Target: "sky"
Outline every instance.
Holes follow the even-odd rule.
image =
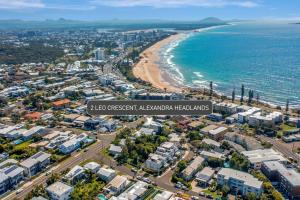
[[[57,19],[61,18],[77,20],[89,20],[87,21],[116,19],[131,20],[157,19],[170,20],[198,20],[207,17],[216,17],[227,20],[234,19],[261,19],[270,20],[274,19],[279,20],[300,20],[300,0],[212,0],[0,0],[0,19],[44,20],[47,19]]]

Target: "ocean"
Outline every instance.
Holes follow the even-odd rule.
[[[288,98],[291,105],[300,106],[300,25],[295,24],[263,23],[242,23],[240,24],[230,25],[206,30],[196,33],[190,33],[179,41],[171,44],[163,52],[164,61],[168,66],[168,70],[177,81],[185,85],[195,87],[207,87],[210,81],[213,81],[215,90],[220,93],[226,95],[231,96],[232,90],[236,89],[236,95],[240,95],[241,85],[244,83],[247,97],[249,88],[259,94],[261,100],[278,105],[284,105]]]

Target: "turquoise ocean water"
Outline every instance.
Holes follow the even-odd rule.
[[[273,103],[277,105],[284,105],[288,98],[292,105],[300,105],[300,25],[284,23],[280,24],[268,23],[261,24],[251,23],[246,23],[216,28],[197,33],[192,33],[186,38],[178,42],[171,44],[164,55],[165,60],[169,65],[171,74],[184,84],[195,87],[207,87],[210,81],[214,81],[215,90],[226,95],[231,96],[232,90],[236,88],[236,95],[240,94],[241,84],[244,84],[246,89],[251,89],[258,93],[262,100]]]

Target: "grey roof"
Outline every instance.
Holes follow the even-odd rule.
[[[16,164],[19,162],[17,160],[13,159],[8,159],[0,163],[0,168],[1,168],[9,164]]]
[[[256,188],[261,188],[263,183],[264,182],[260,181],[256,178],[250,174],[245,172],[240,171],[228,168],[222,168],[218,173],[218,175],[223,175],[225,179],[229,179],[232,178],[238,180],[243,181],[245,185],[250,186]]]
[[[246,156],[250,163],[258,163],[266,161],[286,161],[286,159],[280,153],[275,151],[276,150],[270,149],[257,149],[259,150],[246,151],[240,152],[245,156]]]
[[[122,152],[122,147],[111,144],[109,150],[110,151],[112,151],[120,153]]]
[[[71,191],[73,188],[70,186],[58,181],[59,182],[56,182],[46,188],[46,192],[47,191],[51,193],[56,194],[58,196],[60,196],[66,193],[67,192]]]
[[[46,160],[51,157],[51,154],[50,154],[43,152],[39,152],[29,158],[20,163],[20,165],[24,167],[29,168],[40,162],[42,162]]]
[[[204,181],[206,182],[210,180],[210,178],[214,175],[215,171],[211,168],[210,167],[206,167],[204,168],[199,172],[196,174],[196,178],[199,180]]]
[[[0,183],[2,183],[8,180],[9,178],[4,172],[0,171]]]
[[[111,176],[111,175],[116,173],[115,170],[107,168],[100,168],[98,172],[97,173],[97,174],[107,177]]]
[[[94,170],[100,167],[100,164],[99,164],[95,162],[90,162],[86,164],[85,163],[84,168],[87,169]]]
[[[80,174],[81,174],[85,172],[83,168],[84,167],[82,167],[78,165],[74,166],[65,176],[66,178],[71,179]]]
[[[24,169],[21,167],[15,166],[17,165],[14,165],[7,167],[1,170],[9,177],[15,177],[16,175],[20,175],[19,174],[24,172]]]
[[[34,159],[30,158],[29,158],[25,160],[20,163],[21,166],[26,168],[30,168],[38,163],[38,161]]]
[[[35,154],[36,155],[31,156],[31,158],[36,160],[40,162],[42,162],[46,160],[51,157],[51,154],[50,154],[43,152],[39,152]]]
[[[264,162],[264,163],[270,170],[275,171],[276,171],[281,174],[284,179],[288,181],[291,185],[296,186],[300,186],[300,173],[299,173],[293,169],[289,169],[287,168],[281,163],[277,161],[267,161],[269,162]]]

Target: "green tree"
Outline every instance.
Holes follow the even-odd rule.
[[[241,89],[241,96],[240,101],[242,104],[244,100],[245,90],[244,84],[242,84]]]
[[[178,166],[178,171],[180,172],[184,170],[187,166],[187,162],[184,160],[182,160],[178,163],[177,168]]]
[[[236,101],[235,100],[235,89],[233,89],[232,94],[232,102]]]
[[[230,187],[228,185],[224,185],[221,190],[222,192],[222,196],[225,197],[228,195],[230,191]]]
[[[214,82],[210,81],[210,94],[209,95],[211,99],[213,95],[213,83]]]
[[[246,199],[249,200],[256,200],[256,194],[252,192],[246,194]]]

